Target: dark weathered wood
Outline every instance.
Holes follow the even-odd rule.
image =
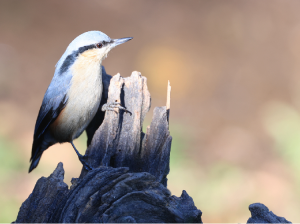
[[[68,193],[68,188],[67,184],[63,182],[64,176],[64,172],[62,163],[59,163],[55,170],[48,178],[42,177],[38,180],[32,193],[21,206],[16,222],[21,223],[32,223],[49,222],[52,220],[52,216],[56,213],[60,204],[64,202],[67,197]]]
[[[169,172],[169,162],[172,138],[169,132],[169,124],[170,95],[168,92],[168,100],[167,107],[161,107],[155,108],[153,118],[146,134],[142,132],[142,125],[146,114],[149,110],[151,100],[147,85],[147,80],[137,72],[133,72],[129,78],[122,78],[119,74],[113,77],[106,74],[104,69],[103,76],[104,91],[101,105],[95,117],[87,129],[88,141],[88,148],[86,152],[86,158],[88,162],[94,169],[88,172],[83,169],[79,178],[73,178],[70,190],[63,181],[64,170],[61,162],[50,177],[39,179],[32,193],[21,207],[16,222],[201,222],[201,211],[196,208],[191,197],[184,191],[180,198],[172,196],[167,187],[167,176]],[[107,102],[119,102],[132,113],[127,113],[121,110],[101,112],[101,106]]]
[[[150,174],[145,172],[135,173],[130,173],[127,168],[100,167],[91,171],[82,179],[75,179],[70,190],[68,190],[66,185],[63,181],[63,167],[61,162],[52,174],[47,178],[41,178],[38,182],[31,195],[23,204],[18,215],[16,222],[61,222],[72,223],[77,222],[81,223],[86,222],[144,222],[201,222],[201,212],[194,206],[192,198],[190,198],[184,190],[180,198],[171,195],[169,190],[161,184],[157,182],[155,177]]]
[[[166,177],[169,172],[169,159],[172,139],[169,132],[168,121],[168,113],[166,107],[155,108],[151,125],[146,134],[142,133],[142,126],[145,115],[149,111],[151,99],[146,82],[146,78],[141,76],[138,72],[133,72],[131,76],[127,78],[123,78],[118,75],[114,76],[111,80],[108,96],[108,102],[120,102],[132,113],[127,113],[121,110],[119,113],[111,111],[107,112],[101,127],[93,134],[93,138],[86,152],[86,156],[89,164],[93,167],[105,166],[116,167],[128,167],[131,172],[148,172],[155,176],[157,180],[167,186],[167,181]],[[83,169],[80,177],[86,175],[87,171]],[[91,137],[88,132],[89,140]]]
[[[249,209],[251,213],[251,218],[248,219],[247,223],[291,223],[291,222],[286,220],[284,217],[280,217],[276,215],[271,211],[263,204],[259,203],[254,203],[249,206]]]
[[[131,113],[126,113],[121,110],[119,112],[107,111],[103,122],[100,128],[95,133],[86,153],[89,164],[93,167],[103,166],[120,167],[125,166],[130,168],[130,170],[137,171],[137,162],[140,149],[142,132],[142,123],[144,118],[150,107],[150,96],[146,84],[146,79],[136,72],[131,75],[133,76],[123,79],[119,74],[113,77],[110,84],[108,102],[119,102],[128,109]],[[81,176],[85,175],[86,171],[84,169]]]

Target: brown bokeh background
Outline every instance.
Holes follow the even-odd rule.
[[[28,175],[28,168],[35,120],[44,94],[53,76],[54,66],[70,42],[81,33],[91,30],[99,30],[114,38],[133,36],[133,40],[114,49],[103,63],[110,75],[120,72],[122,76],[129,76],[135,69],[147,77],[149,89],[152,96],[152,107],[146,120],[148,125],[154,107],[165,105],[167,84],[169,79],[172,87],[170,130],[173,137],[171,160],[171,170],[168,185],[173,194],[179,196],[184,189],[192,196],[197,207],[203,211],[203,222],[246,222],[250,216],[248,205],[255,202],[265,203],[275,214],[286,217],[289,221],[300,222],[300,68],[300,0],[254,0],[250,1],[228,0],[165,0],[161,1],[131,0],[80,1],[76,0],[29,1],[1,0],[0,6],[0,222],[14,222],[21,203],[29,196],[38,178],[49,175],[60,161],[64,163],[66,183],[70,184],[71,177],[78,177],[81,166],[70,144],[55,145],[45,152],[38,168]],[[74,142],[83,154],[86,149],[84,135]]]

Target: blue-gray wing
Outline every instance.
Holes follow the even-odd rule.
[[[36,153],[38,147],[43,139],[43,135],[51,123],[53,123],[67,103],[68,99],[68,91],[70,87],[70,84],[72,76],[70,73],[66,72],[64,74],[54,75],[54,76],[45,94],[38,116],[35,127],[34,136],[31,159],[33,158]]]

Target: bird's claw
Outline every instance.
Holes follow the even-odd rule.
[[[131,115],[133,114],[124,107],[120,105],[122,104],[118,102],[109,102],[111,103],[107,103],[102,106],[102,111],[113,111],[117,113],[117,111],[115,111],[115,108],[119,108],[117,109],[122,110]]]

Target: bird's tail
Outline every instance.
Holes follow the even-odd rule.
[[[29,170],[29,173],[38,166],[39,162],[44,151],[49,147],[55,143],[49,134],[46,133],[46,136],[45,133],[42,137],[38,138],[34,138],[31,155],[30,162],[31,162]]]
[[[43,154],[38,154],[40,155],[33,156],[35,157],[31,159],[31,165],[30,163],[29,173],[34,169],[36,168],[39,162],[42,155]]]
[[[34,169],[36,168],[39,163],[39,162],[44,150],[45,150],[49,147],[46,146],[48,146],[45,141],[36,141],[35,138],[32,147],[32,154],[30,159],[31,165],[30,163],[29,173]]]

